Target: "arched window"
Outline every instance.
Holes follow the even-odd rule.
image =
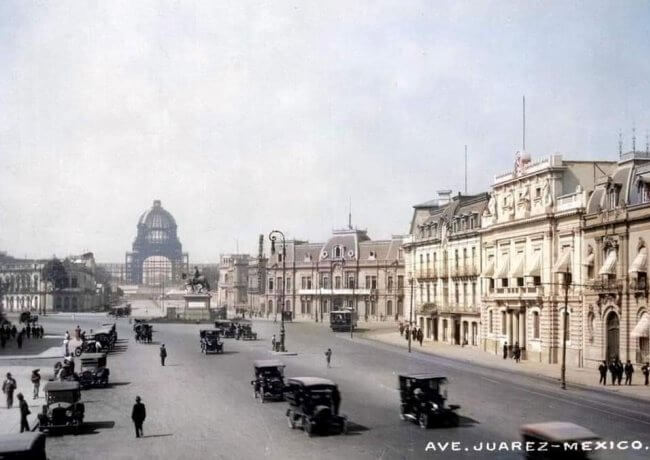
[[[595,316],[593,312],[589,312],[587,318],[587,328],[589,341],[592,342],[594,341],[595,321]]]
[[[335,251],[335,257],[337,257],[337,258],[341,257],[341,250],[340,246],[336,246]]]
[[[537,311],[532,312],[533,318],[533,338],[535,339],[539,339],[540,337],[540,321],[539,312]]]
[[[393,305],[392,300],[388,300],[386,306],[386,316],[392,316],[393,314]]]
[[[274,312],[273,311],[273,301],[271,300],[269,300],[268,305],[268,310],[266,310],[270,313]]]

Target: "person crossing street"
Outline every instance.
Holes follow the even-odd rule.
[[[160,348],[160,353],[161,365],[164,366],[165,366],[165,360],[167,356],[167,351],[164,344],[162,344]]]
[[[140,396],[136,396],[135,400],[136,402],[133,407],[131,417],[135,427],[136,437],[137,438],[143,437],[143,423],[146,418],[146,410],[145,406],[141,401]]]
[[[332,351],[329,347],[325,353],[325,355],[328,369],[329,368],[331,367],[331,363]]]
[[[22,393],[18,393],[17,398],[19,402],[20,416],[20,433],[23,433],[25,431],[29,432],[30,428],[28,423],[27,416],[31,413],[29,409],[28,405],[23,396]]]

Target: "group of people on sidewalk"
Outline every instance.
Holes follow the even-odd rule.
[[[632,378],[635,371],[633,365],[629,359],[625,364],[625,365],[617,358],[608,363],[607,361],[603,361],[598,368],[600,376],[599,384],[606,385],[608,370],[611,376],[611,385],[620,384],[625,373],[625,385],[632,385]],[[650,363],[646,362],[641,368],[642,373],[644,376],[644,385],[649,385],[650,371]]]
[[[1,389],[5,395],[7,409],[12,409],[14,401],[14,393],[17,389],[17,384],[11,373],[7,373]],[[16,396],[19,404],[20,418],[20,432],[30,431],[30,429],[27,417],[30,413],[29,407],[22,393],[20,391]],[[40,377],[39,370],[37,369],[32,372],[32,382],[34,386],[34,399],[38,398],[38,391],[40,387]]]
[[[398,328],[399,328],[400,336],[403,336],[408,341],[410,337],[414,341],[418,341],[421,347],[423,343],[424,335],[421,327],[417,326],[412,326],[409,324],[405,324],[400,321]]]
[[[10,325],[9,323],[5,323],[0,329],[0,346],[3,350],[10,340],[16,340],[16,343],[19,349],[22,348],[23,342],[25,339],[36,338],[43,338],[44,334],[44,330],[42,326],[39,326],[28,324],[19,330],[15,325]]]
[[[519,346],[519,342],[515,342],[514,346],[510,345],[506,342],[504,342],[503,349],[503,358],[504,360],[509,357],[515,360],[515,362],[519,363],[521,359],[522,351],[521,347]]]

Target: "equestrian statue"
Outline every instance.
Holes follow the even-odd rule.
[[[186,291],[197,294],[204,293],[208,293],[210,290],[210,286],[208,281],[206,277],[199,272],[198,267],[194,266],[195,269],[193,277],[188,277],[187,274],[183,273],[182,278],[186,280],[185,285]]]

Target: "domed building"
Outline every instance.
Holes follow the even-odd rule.
[[[137,229],[137,234],[132,247],[132,252],[126,253],[126,275],[128,283],[133,284],[159,285],[166,282],[176,282],[180,280],[182,273],[188,269],[188,255],[182,251],[182,246],[177,234],[177,225],[173,216],[161,206],[161,200],[155,200],[152,207],[143,213],[138,220]]]

